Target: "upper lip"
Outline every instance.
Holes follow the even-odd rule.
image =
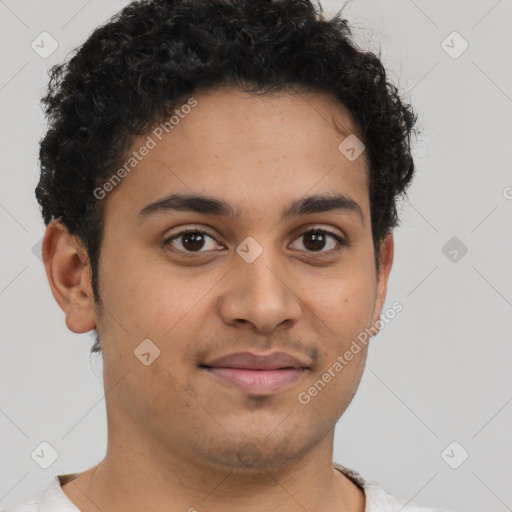
[[[264,354],[266,355],[249,352],[239,352],[226,355],[210,361],[201,365],[208,367],[218,367],[257,370],[274,370],[288,368],[294,368],[301,369],[309,367],[297,358],[287,353],[280,351]]]

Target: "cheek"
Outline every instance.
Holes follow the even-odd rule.
[[[102,269],[101,284],[101,294],[104,307],[110,315],[106,314],[105,322],[117,332],[119,339],[130,340],[129,345],[135,347],[142,339],[149,338],[161,348],[170,345],[176,350],[183,337],[183,330],[192,330],[202,325],[201,318],[196,318],[199,313],[206,317],[204,309],[211,292],[221,277],[218,273],[206,272],[195,276],[192,268],[175,269],[163,258],[157,259],[144,256],[143,251],[135,252],[126,251],[127,256],[121,259],[114,252],[109,255],[108,262]]]
[[[334,418],[339,418],[354,396],[364,370],[369,340],[366,329],[371,325],[375,296],[375,282],[359,277],[352,280],[345,279],[322,289],[310,290],[308,297],[308,304],[316,316],[317,326],[316,332],[318,348],[322,355],[320,364],[315,370],[297,398],[301,404],[311,407],[311,413],[316,418],[326,418],[330,421]]]
[[[342,343],[353,336],[355,336],[371,324],[376,295],[376,282],[369,273],[359,272],[355,269],[341,276],[331,277],[330,279],[321,281],[317,286],[313,285],[309,286],[305,295],[305,303],[314,313],[318,321],[324,325],[330,336],[334,337]]]
[[[186,291],[178,285],[172,286],[172,279],[165,279],[165,267],[146,256],[142,250],[130,246],[123,248],[120,244],[116,245],[105,243],[102,254],[102,265],[100,269],[100,292],[104,306],[119,316],[119,321],[126,325],[129,330],[135,330],[139,327],[144,328],[144,324],[152,325],[153,316],[161,317],[164,310],[168,314],[172,312],[174,308],[169,308],[169,302],[177,306]]]

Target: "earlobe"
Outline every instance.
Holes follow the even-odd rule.
[[[70,235],[66,227],[59,220],[54,220],[47,226],[43,242],[42,251],[46,274],[54,297],[66,316],[66,325],[72,332],[79,333],[87,332],[96,327],[94,315],[94,303],[91,285],[91,273],[90,264],[86,252],[78,241],[77,237]]]
[[[373,325],[375,326],[380,317],[385,300],[387,291],[387,285],[393,261],[394,251],[394,241],[393,236],[390,232],[382,240],[379,251],[379,266],[377,280],[377,288],[376,301],[374,311]]]

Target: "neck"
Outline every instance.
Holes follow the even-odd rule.
[[[221,467],[205,464],[204,460],[198,461],[175,450],[163,451],[161,444],[152,448],[150,443],[132,443],[132,449],[110,443],[104,460],[63,487],[66,494],[84,512],[102,510],[113,512],[132,512],[148,509],[156,512],[172,510],[222,512],[253,510],[279,509],[285,512],[311,510],[321,510],[325,512],[363,511],[365,498],[363,492],[345,476],[334,468],[332,462],[332,447],[334,431],[332,430],[319,445],[299,459],[282,464],[278,467],[240,468]]]

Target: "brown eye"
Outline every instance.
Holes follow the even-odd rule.
[[[315,229],[304,232],[297,239],[303,239],[302,245],[304,246],[307,252],[328,253],[337,252],[342,247],[347,245],[346,241],[336,234],[324,229]],[[328,250],[323,250],[326,246]]]
[[[183,252],[198,253],[207,252],[200,250],[209,245],[206,243],[211,239],[214,243],[210,243],[210,247],[207,247],[207,250],[214,250],[217,246],[215,240],[209,235],[206,232],[198,230],[186,230],[172,236],[164,242],[166,246],[170,244],[173,248]]]

